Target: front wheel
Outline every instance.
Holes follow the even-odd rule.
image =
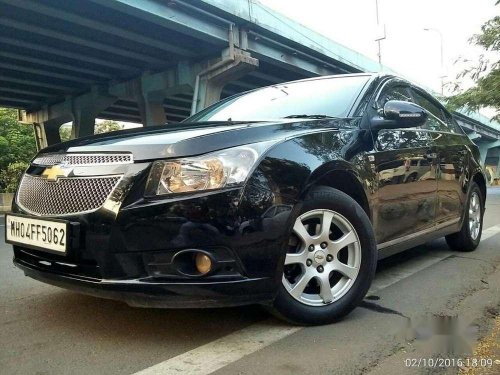
[[[481,238],[483,222],[484,206],[483,196],[479,187],[475,182],[472,182],[467,202],[463,223],[460,231],[452,234],[445,237],[448,245],[452,250],[468,252],[475,250],[479,244]]]
[[[356,201],[344,193],[328,187],[319,187],[310,192],[299,215],[294,222],[288,244],[288,250],[284,260],[284,267],[281,286],[274,302],[274,310],[277,315],[293,323],[311,325],[327,324],[338,320],[346,315],[360,303],[368,291],[374,276],[377,260],[377,250],[371,222],[365,212]]]

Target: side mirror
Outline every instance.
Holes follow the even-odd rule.
[[[382,113],[382,117],[378,117],[372,118],[371,125],[372,130],[405,128],[409,128],[423,125],[426,121],[428,117],[427,113],[423,108],[416,104],[404,101],[390,100],[385,103]]]

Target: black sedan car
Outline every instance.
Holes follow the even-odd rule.
[[[357,306],[370,288],[378,259],[445,235],[451,249],[472,252],[480,242],[486,191],[478,150],[442,105],[424,90],[396,76],[375,74],[356,74],[316,78],[270,86],[228,98],[179,123],[116,132],[63,142],[40,151],[22,177],[11,212],[6,218],[6,239],[14,247],[14,263],[30,278],[93,295],[122,300],[136,307],[212,307],[260,303],[268,306],[279,316],[298,324],[324,324],[338,320]]]

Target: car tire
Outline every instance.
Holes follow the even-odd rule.
[[[325,298],[321,297],[311,305],[309,300],[305,303],[297,299],[310,295],[305,293],[298,297],[293,297],[290,291],[293,285],[298,286],[299,280],[290,287],[287,267],[298,267],[294,264],[285,266],[279,290],[273,304],[272,311],[278,317],[294,324],[305,325],[321,325],[336,322],[352,311],[362,301],[369,289],[375,274],[377,262],[377,247],[372,225],[366,213],[360,205],[348,195],[336,189],[321,186],[312,189],[307,196],[303,203],[300,211],[291,226],[291,236],[295,235],[295,226],[298,221],[310,214],[327,216],[336,215],[326,235],[329,239],[333,238],[333,231],[340,230],[339,238],[331,240],[332,249],[328,246],[325,251],[329,251],[325,257],[332,262],[324,265],[324,273],[316,275],[324,278],[328,270],[328,278],[322,281],[317,277],[312,278],[313,282],[318,284],[319,294],[323,296],[323,290],[328,292],[328,287],[321,288],[327,282],[329,287],[333,277],[340,277],[339,282],[345,282],[344,287],[350,286],[347,291],[339,290],[344,293],[339,299],[334,299],[333,291],[338,290],[338,283],[332,286],[328,298],[329,302],[324,302]],[[321,246],[314,251],[314,261],[308,258],[312,256],[307,253],[311,245],[307,245],[305,240],[297,247],[304,246],[304,250],[294,254],[287,252],[283,263],[287,263],[288,256],[301,256],[305,250],[308,262],[315,262],[309,266],[305,264],[299,264],[300,272],[318,272],[317,259],[321,254]],[[346,264],[353,261],[358,265],[348,269],[358,269],[355,278],[349,278],[335,270],[330,271],[334,265],[340,266],[342,254],[348,253]],[[341,248],[341,244],[348,243],[347,237],[357,235],[357,241]],[[320,238],[324,234],[322,221],[319,225],[321,234]],[[304,288],[313,288],[317,286],[310,283]],[[335,220],[340,220],[338,227],[334,225]],[[340,248],[334,256],[335,247]],[[342,232],[340,225],[347,231]],[[348,229],[350,224],[354,231]],[[346,238],[345,242],[341,242],[342,238]],[[354,260],[349,259],[352,254]],[[326,244],[322,242],[320,246]]]
[[[445,238],[448,245],[452,250],[465,252],[469,252],[476,249],[480,242],[483,226],[484,204],[484,198],[478,185],[474,182],[472,182],[467,199],[467,202],[462,225],[460,231],[446,236]],[[474,227],[478,226],[476,233]]]
[[[410,175],[409,175],[405,181],[405,183],[409,183],[414,182],[417,180],[417,175],[418,174],[414,173]]]

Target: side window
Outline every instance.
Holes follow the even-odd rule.
[[[430,166],[430,165],[429,161],[425,159],[421,159],[420,162],[420,166]]]
[[[414,92],[414,96],[417,103],[427,111],[429,115],[429,117],[426,123],[423,127],[425,129],[437,131],[450,132],[451,130],[448,125],[445,117],[444,113],[440,107],[433,103],[425,97],[418,92]]]
[[[380,109],[382,108],[386,102],[390,100],[413,101],[411,97],[407,86],[399,84],[400,85],[388,85],[384,88],[379,96],[377,103]]]

